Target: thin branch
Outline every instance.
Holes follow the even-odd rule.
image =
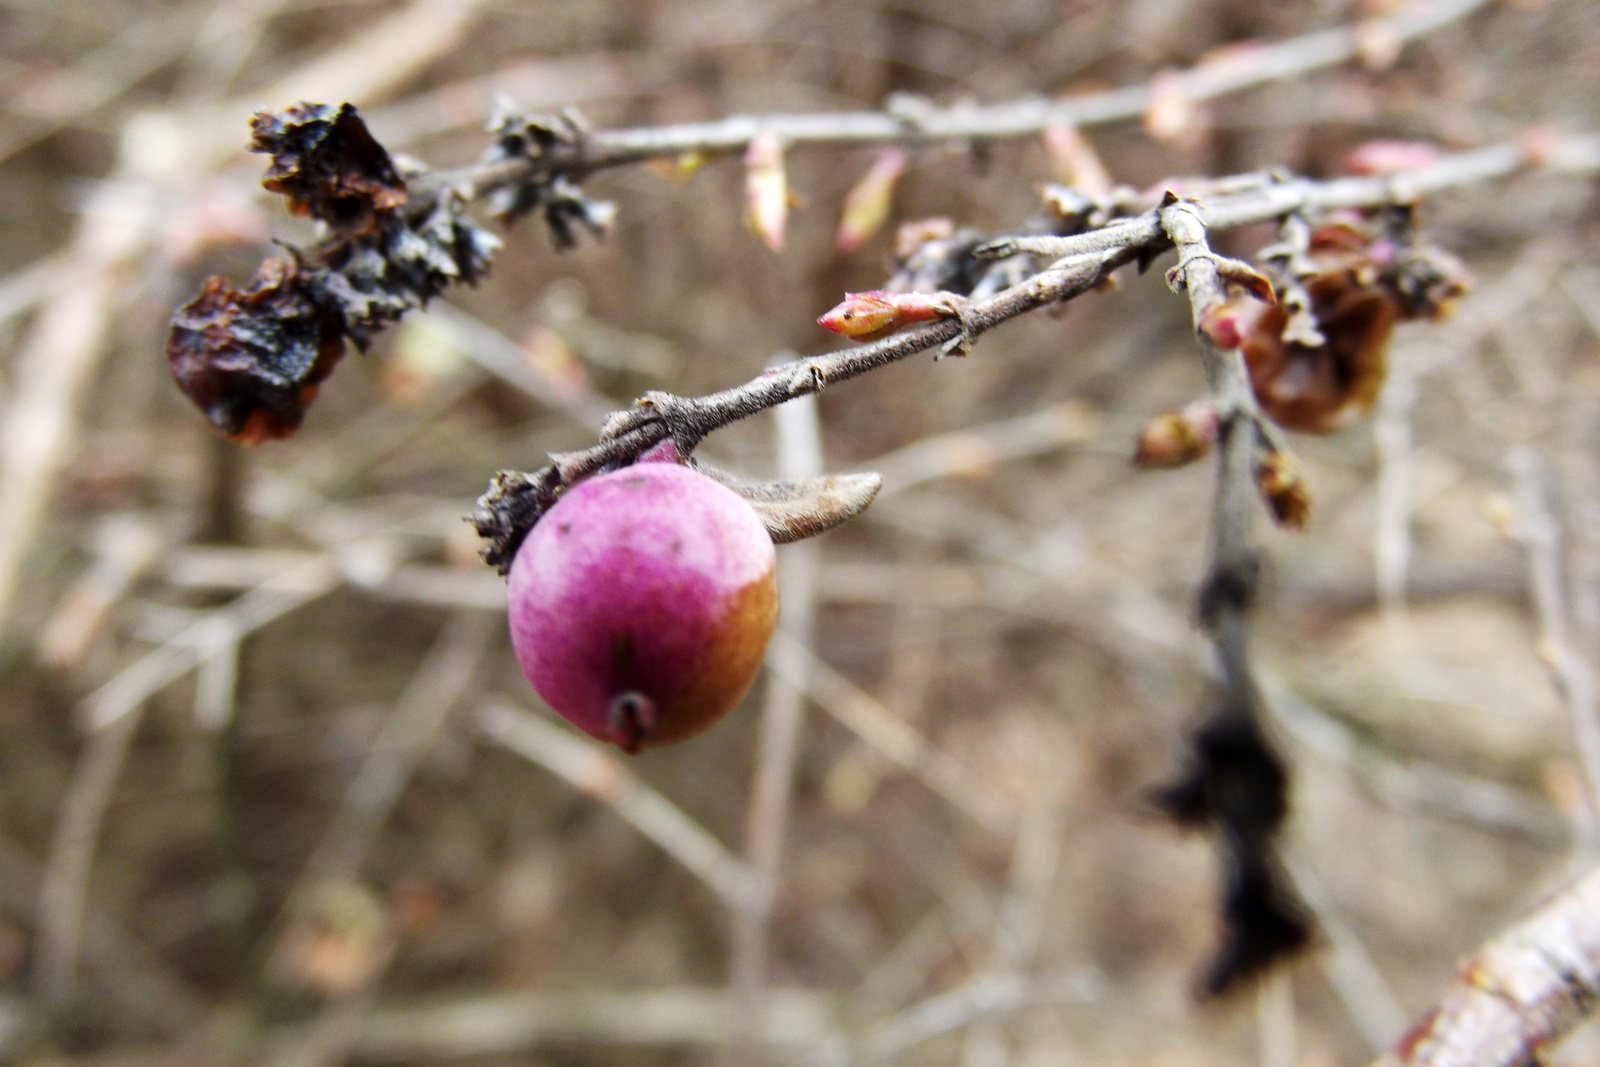
[[[1570,837],[1567,824],[1550,805],[1548,801],[1493,780],[1469,775],[1428,761],[1411,759],[1401,762],[1351,728],[1316,707],[1268,670],[1257,670],[1257,681],[1274,723],[1305,750],[1336,763],[1381,804],[1397,812],[1430,814],[1501,833],[1509,831],[1548,845],[1564,845]]]
[[[188,671],[223,644],[240,639],[277,618],[339,587],[341,575],[332,558],[321,554],[292,569],[273,575],[227,606],[208,613],[159,648],[153,649],[84,699],[82,707],[89,728],[101,730],[138,708],[147,698]]]
[[[586,450],[551,455],[552,465],[532,474],[503,472],[483,500],[475,517],[481,534],[490,539],[489,560],[504,565],[541,510],[551,504],[561,489],[612,464],[626,462],[669,435],[686,455],[708,434],[732,422],[966,336],[975,337],[1030,310],[1070,300],[1100,286],[1117,268],[1132,262],[1145,263],[1173,245],[1163,226],[1160,207],[1137,216],[1070,237],[1008,237],[989,242],[985,254],[1003,258],[1023,251],[1055,259],[1051,267],[987,299],[974,301],[961,322],[949,318],[907,329],[879,341],[796,360],[770,370],[742,385],[691,399],[650,391],[632,409],[612,415],[598,444]],[[1443,157],[1427,168],[1393,175],[1320,181],[1253,176],[1209,183],[1215,195],[1188,210],[1211,233],[1277,219],[1292,212],[1411,204],[1427,194],[1503,178],[1530,167],[1577,175],[1600,170],[1600,136],[1572,136],[1532,155],[1521,144],[1509,143]],[[1256,431],[1274,437],[1276,428],[1260,420]],[[1250,403],[1247,380],[1239,403]]]
[[[72,995],[88,899],[88,881],[101,822],[125,757],[142,716],[128,713],[91,736],[58,810],[55,833],[39,899],[37,972],[39,991],[46,1003],[56,1008],[64,1007]]]
[[[125,266],[134,260],[147,239],[154,205],[153,189],[121,184],[139,178],[130,151],[124,151],[111,182],[99,188],[87,205],[75,237],[49,274],[53,285],[39,294],[44,301],[15,357],[12,379],[14,389],[0,423],[0,625],[9,614],[33,535],[57,486],[57,478],[76,430],[74,412],[98,362],[103,331],[107,328]]]
[[[922,781],[958,809],[994,833],[1008,833],[1016,819],[1012,806],[951,756],[930,744],[921,734],[781,630],[774,634],[767,658],[767,668],[805,690],[817,704],[886,758]]]
[[[1045,454],[1073,445],[1082,445],[1094,439],[1101,429],[1102,418],[1092,407],[1077,399],[1063,401],[1023,415],[969,427],[962,430],[925,437],[866,462],[865,466],[883,476],[884,484],[874,503],[929,481],[986,470],[998,463]],[[1124,450],[1127,442],[1117,441]]]
[[[1297,1051],[1298,1044],[1292,974],[1280,971],[1269,976],[1263,981],[1258,992],[1257,1008],[1258,1060],[1260,1067],[1296,1067],[1299,1061]]]
[[[60,806],[40,903],[37,966],[41,991],[50,1003],[63,1004],[72,993],[88,899],[88,883],[100,825],[147,698],[218,650],[218,642],[231,642],[337,587],[337,570],[324,556],[271,578],[225,607],[206,614],[166,644],[146,654],[83,701],[82,711],[92,733]]]
[[[181,57],[193,45],[202,15],[192,6],[152,17],[138,19],[109,42],[78,58],[71,66],[49,72],[3,102],[6,111],[25,119],[20,128],[8,127],[0,135],[0,163],[33,144],[82,120],[151,74]]]
[[[83,955],[90,983],[127,1011],[151,1025],[157,1032],[176,1035],[197,1024],[207,1010],[204,998],[169,969],[164,961],[144,943],[130,935],[110,916],[90,903],[84,920]],[[0,907],[18,918],[38,915],[45,873],[30,854],[8,837],[0,836]]]
[[[1044,921],[1063,851],[1063,826],[1070,775],[1063,773],[1058,765],[1044,769],[1021,812],[1013,844],[1010,879],[992,929],[988,973],[997,976],[1024,977],[1033,967],[1044,931]],[[1009,1055],[1008,1038],[998,1020],[988,1020],[968,1028],[963,1063],[985,1067],[1006,1067]],[[1042,749],[1035,755],[1040,761],[1060,759]]]
[[[1206,219],[1195,203],[1175,199],[1160,209],[1160,220],[1179,250],[1179,261],[1172,274],[1188,292],[1205,369],[1224,425],[1219,460],[1219,479],[1212,519],[1212,559],[1207,584],[1212,593],[1209,618],[1224,684],[1229,696],[1253,705],[1255,692],[1248,665],[1248,614],[1254,590],[1256,561],[1250,540],[1255,504],[1254,463],[1259,421],[1248,372],[1241,349],[1222,349],[1198,328],[1208,309],[1227,300],[1226,286],[1208,242]],[[1221,595],[1225,587],[1237,591],[1232,595]]]
[[[586,388],[574,394],[561,392],[530,366],[527,353],[522,346],[474,316],[442,301],[434,304],[428,314],[448,328],[466,356],[483,369],[532,397],[545,407],[567,414],[575,421],[592,430],[602,426],[611,409],[610,401]]]
[[[305,878],[352,878],[359,872],[370,846],[421,759],[426,755],[448,715],[473,682],[491,634],[491,619],[480,613],[462,613],[451,617],[377,735],[344,795],[342,804],[306,865]]]
[[[600,989],[562,993],[513,992],[403,1005],[377,1010],[361,1022],[352,1052],[362,1060],[427,1062],[523,1052],[549,1042],[578,1041],[616,1045],[715,1045],[727,1042],[732,1026],[729,996],[724,989],[671,988],[639,992]],[[769,1006],[760,1036],[763,1042],[796,1050],[839,1039],[843,1013],[832,996],[807,989],[784,988],[769,990]]]
[[[1575,733],[1586,784],[1586,807],[1591,816],[1586,824],[1593,828],[1600,806],[1600,709],[1596,703],[1595,682],[1590,664],[1573,645],[1562,560],[1562,531],[1547,501],[1542,466],[1536,452],[1524,445],[1512,450],[1509,459],[1517,490],[1517,532],[1527,551],[1530,584],[1539,622],[1541,651],[1553,675]],[[1592,840],[1582,843],[1592,852],[1600,843]]]
[[[1375,1063],[1375,1067],[1527,1067],[1544,1061],[1544,1050],[1585,1020],[1600,999],[1600,873],[1597,869],[1548,901],[1530,916],[1488,942],[1460,968],[1457,979],[1430,1013]]]
[[[1285,861],[1296,886],[1308,903],[1329,943],[1329,949],[1319,954],[1318,963],[1345,1005],[1350,1017],[1374,1051],[1385,1049],[1404,1032],[1408,1021],[1390,985],[1356,931],[1346,923],[1318,878],[1307,864],[1292,856]]]
[[[440,182],[468,186],[475,195],[502,184],[524,180],[535,167],[576,177],[617,166],[693,153],[704,155],[742,153],[759,133],[773,132],[785,146],[865,146],[996,140],[1033,136],[1054,125],[1096,125],[1138,118],[1148,109],[1153,92],[1148,83],[1060,99],[1033,97],[991,106],[960,105],[943,109],[919,97],[897,97],[882,111],[806,114],[737,115],[711,122],[587,132],[568,156],[553,163],[548,159],[495,168],[475,167],[437,175]],[[1359,57],[1361,33],[1376,31],[1401,44],[1422,37],[1479,9],[1487,0],[1436,0],[1358,25],[1329,29],[1235,52],[1223,60],[1204,62],[1174,77],[1176,88],[1192,101],[1201,101],[1292,78]]]
[[[1087,970],[1074,970],[1030,979],[1015,975],[985,975],[974,979],[950,991],[933,996],[873,1026],[854,1049],[829,1049],[815,1059],[816,1064],[828,1067],[889,1062],[925,1042],[984,1020],[1010,1014],[1033,1006],[1056,1004],[1087,1004],[1097,1002],[1103,990],[1100,974]]]
[[[1161,795],[1166,809],[1182,825],[1209,825],[1216,833],[1226,869],[1222,908],[1223,940],[1203,981],[1204,990],[1218,994],[1253,976],[1283,956],[1301,948],[1310,936],[1304,911],[1279,868],[1274,842],[1287,808],[1287,774],[1261,727],[1260,706],[1249,657],[1250,617],[1255,601],[1259,564],[1251,543],[1259,449],[1276,447],[1267,417],[1258,409],[1242,350],[1218,345],[1202,326],[1209,311],[1227,301],[1226,261],[1211,251],[1205,221],[1197,204],[1169,195],[1160,210],[1161,222],[1179,251],[1178,265],[1168,274],[1169,285],[1189,295],[1197,341],[1222,426],[1211,530],[1211,561],[1200,593],[1200,613],[1213,641],[1221,690],[1214,707],[1195,733],[1191,769]]]
[[[1376,490],[1376,514],[1374,544],[1376,586],[1381,617],[1392,623],[1399,623],[1406,615],[1406,582],[1413,546],[1411,538],[1413,478],[1412,416],[1417,394],[1417,375],[1413,360],[1404,349],[1389,353],[1390,370],[1380,398],[1373,431],[1378,468]]]
[[[556,726],[499,698],[482,705],[477,722],[484,735],[507,749],[546,768],[583,793],[611,806],[615,811],[697,876],[732,909],[765,907],[767,888],[754,872],[725,848],[716,838],[660,794],[639,780],[616,756],[570,731]]]

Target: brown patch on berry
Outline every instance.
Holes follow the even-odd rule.
[[[728,609],[707,642],[703,663],[687,689],[657,702],[655,726],[639,739],[641,747],[672,743],[693,736],[716,723],[736,706],[755,678],[777,620],[778,602],[775,568],[731,597]]]

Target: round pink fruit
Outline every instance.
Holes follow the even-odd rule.
[[[739,495],[688,467],[669,462],[642,462],[583,482],[569,489],[534,527],[519,550],[508,576],[508,615],[513,646],[524,671],[541,698],[580,729],[629,751],[688,738],[715,723],[735,706],[753,681],[777,616],[774,548],[760,518]]]

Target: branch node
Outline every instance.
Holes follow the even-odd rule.
[[[1248,613],[1256,600],[1261,572],[1261,561],[1259,553],[1252,550],[1227,563],[1219,562],[1212,569],[1200,591],[1198,601],[1199,618],[1208,629],[1215,629],[1220,618],[1224,612]]]

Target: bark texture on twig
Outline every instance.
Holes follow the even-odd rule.
[[[1444,993],[1437,1006],[1389,1052],[1376,1061],[1374,1067],[1529,1067],[1542,1061],[1542,1051],[1586,1019],[1600,999],[1600,871],[1591,872],[1544,904],[1530,916],[1485,944],[1460,970],[1456,982]]]

